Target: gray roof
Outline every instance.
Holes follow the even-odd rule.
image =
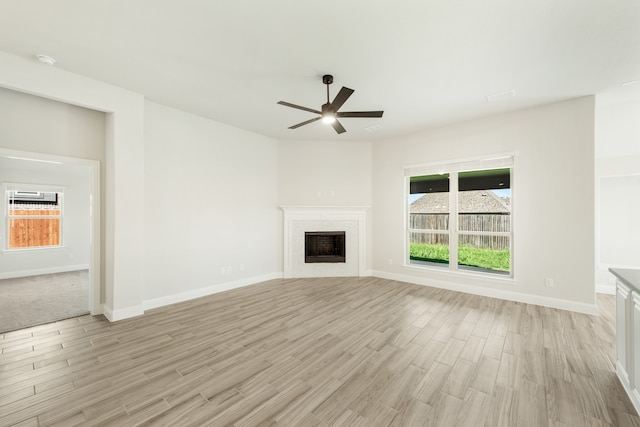
[[[510,213],[510,198],[502,198],[498,196],[490,190],[475,190],[471,191],[463,191],[459,192],[459,213]],[[428,193],[414,201],[410,206],[410,214],[423,213],[449,213],[449,193]]]

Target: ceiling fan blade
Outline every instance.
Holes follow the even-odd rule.
[[[293,104],[284,101],[280,101],[276,103],[282,105],[287,106],[293,108],[310,112],[318,114],[322,114],[321,111],[316,110],[309,108]]]
[[[353,117],[374,118],[379,118],[383,116],[383,111],[365,111],[363,112],[339,112],[337,113],[337,117]]]
[[[331,104],[330,108],[335,112],[344,104],[349,97],[353,94],[354,90],[346,87],[342,87]]]
[[[346,129],[342,126],[338,120],[335,120],[332,124],[332,126],[336,131],[339,134],[346,132]]]
[[[287,129],[296,129],[307,124],[314,122],[321,119],[321,117],[320,116],[297,124],[290,127]]]

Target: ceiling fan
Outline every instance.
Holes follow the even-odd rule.
[[[351,118],[355,117],[366,118],[379,118],[383,116],[383,111],[342,112],[338,111],[340,108],[354,92],[354,90],[346,87],[342,87],[332,102],[329,101],[329,87],[333,82],[333,75],[324,75],[322,78],[323,84],[327,85],[327,102],[323,104],[320,111],[313,109],[293,104],[283,101],[279,101],[278,104],[318,114],[319,116],[289,127],[288,129],[295,129],[321,119],[324,123],[331,124],[335,131],[339,134],[346,132],[346,130],[337,119],[340,118]]]

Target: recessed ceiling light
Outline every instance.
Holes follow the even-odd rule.
[[[492,102],[500,100],[504,100],[515,96],[515,89],[511,89],[509,90],[500,92],[488,95],[486,97],[488,102]]]
[[[634,85],[639,83],[639,81],[637,80],[632,80],[630,81],[624,82],[620,85],[623,86],[629,86]]]
[[[55,59],[49,56],[41,54],[39,54],[35,56],[40,62],[51,66],[55,64]]]

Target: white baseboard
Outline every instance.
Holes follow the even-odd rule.
[[[152,309],[193,299],[221,292],[255,284],[275,279],[281,279],[283,276],[282,272],[277,273],[273,273],[257,276],[250,277],[231,282],[222,283],[203,288],[196,289],[180,293],[143,301],[144,310]]]
[[[428,286],[473,294],[483,296],[537,305],[571,311],[594,315],[598,313],[596,305],[535,295],[527,294],[505,290],[488,288],[480,286],[474,286],[454,283],[405,275],[373,270],[373,276],[386,279],[400,281],[424,286]]]
[[[82,265],[74,265],[54,267],[38,269],[27,270],[11,272],[0,273],[0,279],[5,279],[25,277],[41,275],[47,274],[51,274],[83,270],[89,269],[89,264],[84,264]]]
[[[114,322],[142,315],[144,314],[144,310],[142,305],[130,307],[114,310],[110,307],[103,303],[103,313],[110,322]]]
[[[113,322],[113,311],[110,307],[105,304],[102,304],[102,311],[104,316],[111,322]]]
[[[596,284],[596,293],[615,295],[616,293],[616,289],[615,285],[606,285]]]
[[[590,314],[598,314],[596,305],[509,291],[453,283],[429,279],[418,278],[411,276],[374,270],[370,272],[372,276],[392,280],[401,281],[424,286],[428,286],[513,301],[572,311]],[[111,307],[103,304],[103,313],[112,322],[144,314],[145,310],[166,306],[217,293],[252,285],[270,280],[283,279],[283,272],[276,272],[247,278],[231,282],[222,283],[203,288],[196,289],[180,293],[152,299],[145,300],[141,306],[130,307],[113,311]]]

